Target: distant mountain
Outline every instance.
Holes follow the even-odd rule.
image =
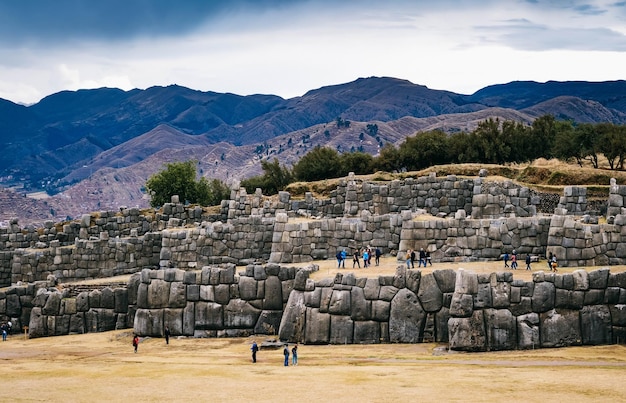
[[[61,92],[51,95],[28,107],[0,99],[0,185],[15,186],[23,193],[45,189],[58,195],[45,201],[46,214],[69,215],[127,205],[147,206],[147,200],[141,189],[148,177],[162,168],[165,162],[195,159],[202,174],[232,182],[259,173],[261,158],[278,158],[283,164],[291,164],[316,145],[335,147],[342,151],[362,150],[374,154],[387,142],[398,144],[417,131],[439,129],[449,132],[474,129],[479,122],[491,117],[530,123],[537,117],[548,114],[578,122],[601,122],[626,123],[626,82],[515,82],[486,87],[471,95],[435,90],[400,79],[385,77],[371,77],[312,90],[300,97],[286,99],[273,95],[242,96],[228,93],[202,92],[175,85],[128,91],[108,88]],[[0,221],[8,219],[6,211],[21,211],[3,206],[0,199]],[[338,118],[351,121],[349,128],[338,128],[334,121]],[[367,125],[374,123],[379,127],[374,138],[368,134]]]

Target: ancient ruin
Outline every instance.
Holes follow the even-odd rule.
[[[566,187],[562,195],[542,194],[510,182],[487,181],[485,170],[474,178],[424,176],[391,181],[359,181],[352,176],[342,180],[329,198],[319,199],[308,193],[300,201],[283,191],[274,199],[233,189],[230,199],[223,201],[218,214],[208,214],[202,207],[181,205],[176,197],[154,214],[131,208],[89,214],[68,223],[46,223],[43,228],[21,228],[16,220],[0,230],[0,287],[0,320],[10,319],[18,328],[28,326],[30,338],[130,328],[142,336],[162,336],[166,324],[174,335],[194,337],[246,336],[252,334],[275,334],[284,340],[314,344],[446,341],[452,349],[474,351],[621,343],[626,339],[626,273],[610,273],[609,266],[626,264],[626,188],[612,181],[608,200],[589,202],[585,187]],[[407,249],[430,250],[433,262],[494,261],[506,252],[541,257],[554,252],[562,267],[608,266],[592,272],[580,270],[564,274],[534,272],[532,281],[515,280],[511,272],[480,275],[462,270],[435,270],[429,273],[398,267],[396,275],[362,279],[349,273],[317,281],[308,278],[317,269],[314,260],[333,259],[337,250],[369,246],[402,257]],[[105,278],[130,273],[129,282],[84,286],[73,283],[83,279]],[[297,269],[293,263],[313,262]]]

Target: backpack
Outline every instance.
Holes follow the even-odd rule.
[[[340,251],[338,253],[337,251],[336,258],[339,259],[337,260],[342,259],[342,255]]]

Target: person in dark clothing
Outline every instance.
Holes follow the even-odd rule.
[[[256,341],[253,341],[251,348],[252,356],[252,362],[255,363],[256,363],[256,355],[259,349],[257,344]]]
[[[164,333],[165,337],[166,344],[169,344],[170,335],[171,335],[169,327],[166,326],[165,329]]]
[[[290,353],[289,351],[288,344],[285,344],[283,352],[284,356],[284,366],[289,366],[289,357]]]
[[[353,257],[353,268],[355,267],[355,263],[359,268],[361,267],[360,264],[359,250],[357,248],[354,252]]]
[[[414,250],[411,250],[410,255],[410,260],[411,268],[414,268],[414,262],[416,258],[416,255]]]
[[[526,257],[526,261],[525,259],[526,265],[526,270],[531,270],[531,257],[529,253]]]
[[[378,266],[380,262],[380,258],[382,254],[381,250],[378,248],[376,248],[375,251],[375,265]]]
[[[419,254],[419,258],[418,267],[421,267],[422,264],[425,268],[426,266],[426,253],[423,248],[421,248]]]

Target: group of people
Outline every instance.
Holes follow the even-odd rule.
[[[288,344],[285,344],[283,349],[284,361],[284,366],[289,366],[289,358],[291,354],[291,362],[293,366],[298,365],[298,345],[294,344],[290,352]],[[258,343],[257,345],[256,340],[254,340],[251,346],[252,358],[252,362],[255,363],[257,362],[257,353],[259,350]]]
[[[414,263],[419,256],[418,264],[418,268],[422,266],[425,267],[428,265],[432,266],[432,262],[430,252],[425,250],[421,248],[418,256],[415,251],[411,249],[407,250],[406,259],[406,264],[408,269],[414,268]]]
[[[360,260],[364,260],[363,261],[364,268],[371,266],[372,257],[374,257],[376,266],[380,265],[380,258],[382,255],[382,251],[378,248],[373,249],[368,246],[366,247],[354,249],[356,250],[352,253],[353,259],[353,264],[352,269],[356,267],[361,268]],[[338,265],[337,268],[345,268],[345,261],[347,257],[347,253],[345,249],[341,249],[343,250],[337,252],[336,257]]]
[[[2,337],[3,341],[6,341],[7,340],[7,336],[11,334],[12,330],[12,323],[13,322],[9,321],[5,323],[2,323],[2,325],[0,325],[0,332],[2,333]]]
[[[502,258],[504,262],[504,268],[510,268],[516,270],[518,266],[517,259],[517,253],[514,248],[510,256],[506,251],[503,255]],[[548,258],[547,264],[550,271],[557,272],[557,259],[555,255],[550,251]],[[525,260],[526,266],[526,270],[532,270],[531,265],[531,255],[527,253]],[[512,263],[509,265],[509,261]]]

